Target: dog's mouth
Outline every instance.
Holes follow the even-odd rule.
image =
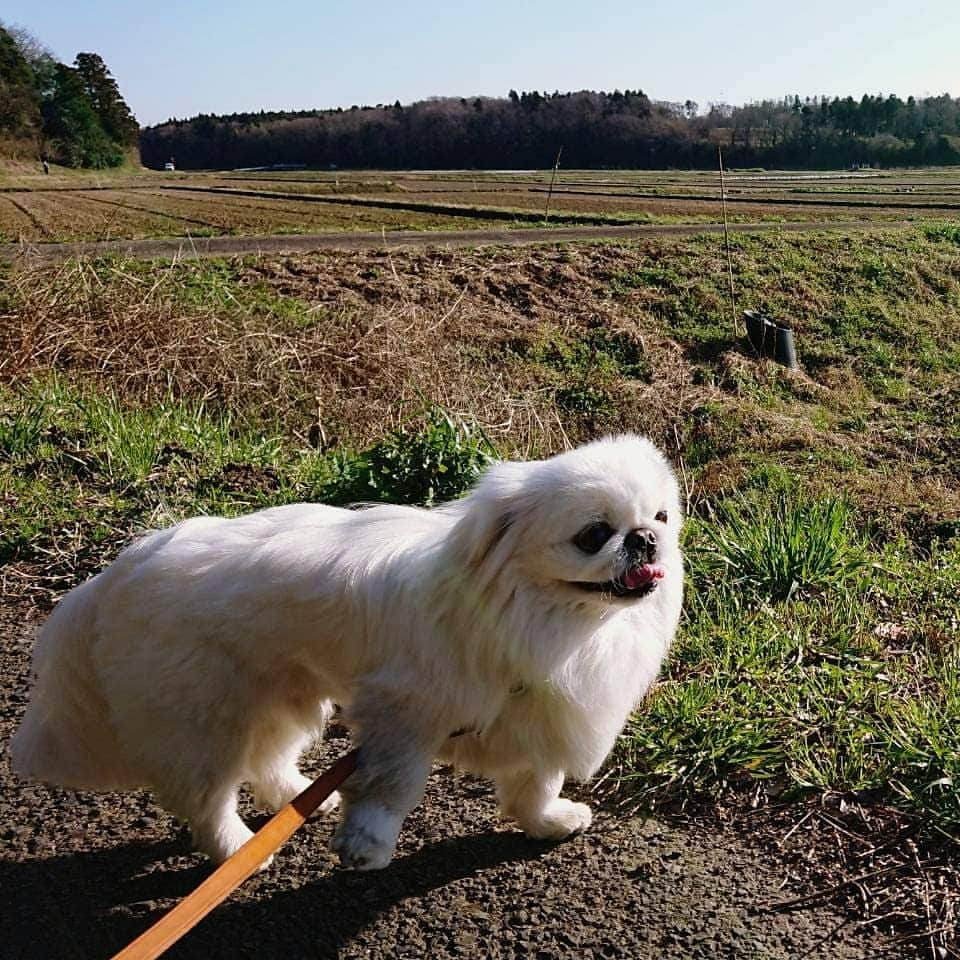
[[[656,588],[660,580],[665,577],[666,571],[660,564],[647,564],[630,568],[617,578],[604,582],[571,582],[571,585],[589,592],[597,592],[611,595],[618,598],[640,598],[648,595]]]

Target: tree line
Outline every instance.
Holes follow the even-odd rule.
[[[229,168],[297,164],[313,167],[372,168],[542,168],[551,165],[561,146],[564,167],[701,168],[716,165],[718,144],[730,166],[828,169],[853,165],[899,166],[960,163],[960,99],[946,95],[923,98],[889,96],[785,98],[735,106],[711,104],[703,111],[692,100],[681,103],[651,101],[640,89],[627,91],[551,93],[510,91],[508,98],[435,98],[407,105],[354,106],[348,109],[201,115],[188,119],[174,119],[143,130],[139,141],[144,164],[157,167],[174,157],[179,168]]]
[[[139,152],[146,166],[161,167],[172,158],[180,168],[228,168],[299,164],[312,167],[373,168],[541,168],[551,165],[561,147],[564,167],[701,168],[715,165],[719,145],[729,166],[826,169],[854,165],[902,166],[960,164],[960,99],[945,95],[922,98],[874,95],[860,97],[787,97],[739,106],[653,101],[642,91],[510,92],[508,97],[434,98],[414,103],[289,112],[253,112],[174,119],[141,131],[101,56],[79,52],[71,66],[59,63],[47,48],[25,31],[0,24],[0,151],[45,157],[68,166],[109,167]]]
[[[139,126],[122,96],[116,81],[99,55],[89,52],[78,53],[71,67],[58,62],[49,50],[25,31],[0,25],[0,144],[6,153],[15,156],[33,156],[72,167],[106,168],[119,165],[138,148]]]

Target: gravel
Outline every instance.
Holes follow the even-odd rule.
[[[499,821],[490,784],[435,769],[424,801],[406,821],[395,861],[381,873],[354,873],[341,870],[328,849],[332,820],[311,821],[282,848],[270,869],[255,876],[168,952],[170,958],[455,958],[738,958],[829,958],[835,960],[908,955],[833,907],[820,904],[783,913],[768,908],[795,895],[780,863],[741,830],[708,820],[682,824],[600,810],[590,831],[558,845],[533,842]],[[31,624],[22,609],[0,608],[0,913],[0,956],[26,960],[110,957],[200,883],[210,872],[206,860],[190,851],[187,833],[144,793],[108,794],[76,793],[16,781],[10,770],[7,742],[26,705]],[[334,730],[329,741],[307,758],[308,772],[317,773],[347,746],[346,733]],[[266,818],[248,809],[248,819],[255,824]]]

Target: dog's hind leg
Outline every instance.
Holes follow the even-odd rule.
[[[221,863],[230,857],[253,836],[253,832],[247,827],[237,812],[237,790],[235,786],[210,795],[204,807],[190,817],[190,825],[196,847],[205,853],[216,863]],[[262,866],[269,866],[269,861]]]
[[[298,750],[295,757],[277,757],[271,765],[261,769],[251,781],[255,806],[274,812],[278,811],[309,786],[312,781],[298,770],[296,760],[300,754]],[[321,813],[327,813],[336,806],[339,796],[333,793],[333,802],[329,797],[319,808]]]
[[[319,708],[319,719],[312,728],[305,730],[295,718],[281,715],[270,718],[254,733],[247,763],[251,772],[250,779],[255,805],[273,811],[280,810],[313,782],[300,772],[298,765],[302,753],[321,735],[327,719],[333,712],[333,704],[324,701]],[[336,808],[340,799],[339,793],[334,792],[318,808],[320,813],[325,814]]]
[[[502,813],[507,818],[516,820],[525,834],[534,839],[559,840],[588,827],[593,819],[590,809],[586,804],[570,801],[559,796],[564,780],[563,772],[545,773],[530,770],[497,777],[497,791]]]
[[[158,801],[179,819],[187,823],[191,830],[194,848],[204,853],[215,863],[223,863],[254,835],[237,813],[237,804],[239,783],[221,782],[200,789],[176,789],[169,782],[156,791]]]

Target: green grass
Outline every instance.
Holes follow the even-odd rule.
[[[589,422],[595,431],[609,429],[616,420],[617,406],[615,395],[623,380],[650,382],[652,371],[641,341],[629,333],[594,324],[572,336],[557,326],[549,325],[541,333],[540,338],[532,342],[521,341],[513,346],[522,360],[536,368],[544,381],[550,384],[557,406],[567,414]]]
[[[769,497],[747,499],[736,494],[720,501],[712,510],[715,520],[704,522],[692,522],[687,529],[695,531],[691,552],[694,573],[700,582],[720,582],[730,592],[728,602],[738,604],[744,601],[759,600],[780,603],[799,595],[819,593],[850,578],[865,563],[863,547],[856,542],[851,526],[849,506],[841,499],[828,499],[816,501],[790,500],[781,494],[771,503]]]
[[[122,531],[172,523],[198,513],[235,515],[252,509],[309,499],[338,504],[386,501],[429,505],[461,496],[496,451],[481,429],[431,406],[366,450],[340,449],[326,453],[262,431],[262,427],[194,402],[171,398],[146,406],[125,404],[114,394],[78,389],[53,376],[16,392],[0,390],[0,562],[40,562],[64,549],[64,535],[98,544]]]
[[[502,251],[349,255],[254,262],[242,260],[139,264],[106,259],[50,277],[32,274],[0,287],[0,356],[8,356],[0,384],[0,560],[36,577],[49,597],[107,563],[133,532],[204,512],[230,514],[298,500],[436,503],[459,495],[497,453],[536,456],[602,432],[629,429],[652,434],[682,467],[691,510],[685,533],[688,579],[684,620],[661,683],[631,721],[613,760],[627,788],[646,798],[715,795],[736,802],[746,788],[780,799],[834,793],[890,804],[946,831],[960,832],[960,424],[960,280],[955,223],[924,223],[913,230],[853,236],[735,237],[732,243],[738,303],[792,323],[803,369],[797,374],[755,359],[729,313],[722,242],[716,238]],[[32,338],[37,352],[22,359],[19,345]]]
[[[956,540],[925,557],[915,556],[906,542],[890,546],[857,572],[808,597],[776,602],[742,603],[732,584],[721,578],[694,577],[686,620],[666,678],[621,739],[618,760],[633,788],[648,796],[705,793],[716,795],[752,783],[780,799],[816,793],[837,792],[893,803],[948,831],[960,824],[960,730],[955,722],[960,706],[960,658],[956,635],[960,616],[960,544]],[[693,565],[698,568],[698,551],[692,548]],[[842,561],[835,572],[848,573]]]
[[[361,502],[396,502],[429,506],[457,498],[478,478],[484,466],[496,457],[496,450],[482,431],[454,418],[440,408],[427,408],[423,421],[414,428],[405,424],[366,451],[340,453],[332,457],[325,481],[311,491],[317,499],[338,504]]]

